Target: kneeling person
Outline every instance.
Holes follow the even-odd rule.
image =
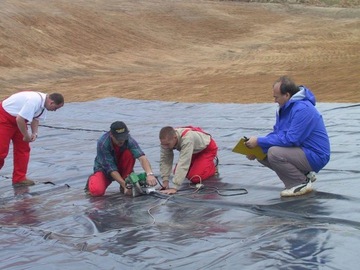
[[[174,128],[170,126],[166,126],[161,129],[159,135],[161,146],[160,167],[160,171],[163,182],[163,190],[160,192],[167,194],[174,194],[179,189],[185,178],[189,179],[193,183],[199,183],[216,174],[217,170],[217,164],[213,161],[217,161],[217,155],[218,147],[211,135],[205,132],[201,128],[189,126],[178,128]],[[173,188],[169,188],[169,178],[171,173],[174,156],[174,150],[179,150],[179,159],[174,172],[173,182],[174,186]]]
[[[139,146],[135,139],[132,138],[125,123],[121,121],[117,121],[111,124],[110,130],[100,137],[97,143],[97,154],[94,163],[94,172],[88,179],[85,189],[86,192],[93,196],[100,196],[104,195],[107,188],[113,181],[118,182],[124,191],[124,195],[132,195],[131,190],[126,188],[125,178],[133,171],[136,159],[138,159],[142,167],[147,174],[146,181],[148,185],[155,186],[157,183],[156,179],[152,171],[150,163],[144,153]]]

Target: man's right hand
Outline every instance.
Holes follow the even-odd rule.
[[[169,189],[169,181],[163,181],[161,190],[164,190]]]
[[[124,193],[124,195],[132,195],[132,190],[130,189],[125,188],[127,187],[123,187]]]
[[[250,160],[255,160],[256,158],[256,156],[252,154],[247,155],[245,156]]]
[[[32,142],[32,138],[29,134],[25,134],[27,135],[23,137],[23,141],[28,142]]]

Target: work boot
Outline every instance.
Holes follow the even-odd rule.
[[[218,176],[219,175],[219,171],[218,167],[219,163],[219,158],[216,156],[214,160],[215,166],[216,172],[215,170],[215,175]]]
[[[13,183],[13,187],[27,186],[31,186],[35,185],[35,182],[29,179],[25,179],[25,180],[15,183]]]

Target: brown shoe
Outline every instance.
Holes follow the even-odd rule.
[[[35,182],[31,180],[27,179],[16,183],[13,183],[14,188],[15,187],[26,186],[30,186],[35,185]]]
[[[218,164],[219,166],[219,158],[216,156],[214,160],[215,166],[215,168],[216,170],[214,175],[217,176],[219,176],[220,172],[219,174]]]

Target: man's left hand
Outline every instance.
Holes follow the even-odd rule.
[[[146,180],[147,184],[147,185],[152,186],[153,186],[157,185],[157,181],[155,176],[153,175],[148,175]]]
[[[177,189],[173,188],[168,188],[170,189],[160,190],[161,193],[169,195],[175,194],[177,191]]]
[[[257,141],[257,137],[253,136],[249,138],[245,143],[245,145],[249,148],[253,148],[257,146],[258,145]]]

